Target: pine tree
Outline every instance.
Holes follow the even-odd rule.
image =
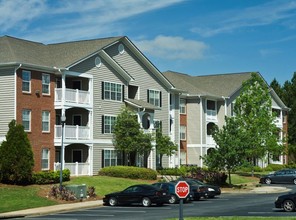
[[[9,130],[6,136],[6,140],[1,143],[0,150],[0,168],[1,182],[11,184],[25,185],[30,183],[32,179],[32,176],[34,164],[33,151],[26,133],[22,125],[16,124],[16,120],[12,120],[9,124]]]

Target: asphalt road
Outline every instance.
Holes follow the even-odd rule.
[[[216,198],[204,200],[196,201],[183,205],[183,217],[206,216],[284,216],[288,217],[291,216],[295,217],[295,213],[288,213],[274,208],[274,202],[277,196],[284,193],[253,194],[249,193],[237,194],[228,194],[226,193]],[[27,219],[38,220],[52,219],[59,220],[57,219],[69,220],[67,219],[76,220],[85,220],[87,219],[92,220],[96,219],[105,220],[116,220],[120,219],[123,220],[127,219],[148,220],[157,220],[171,218],[179,219],[179,204],[173,205],[165,205],[161,207],[154,206],[150,207],[134,206],[124,206],[112,207],[106,206],[95,208],[74,211],[62,213],[53,214],[45,216],[40,216],[32,218],[25,218]],[[284,185],[289,188],[296,192],[296,186],[292,185]]]

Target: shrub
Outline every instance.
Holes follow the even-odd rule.
[[[40,171],[42,172],[33,173],[33,175],[32,179],[34,184],[50,184],[59,183],[60,179],[60,171]],[[62,180],[65,181],[69,181],[70,179],[70,170],[68,169],[64,169],[62,173]]]
[[[97,173],[100,175],[116,177],[128,178],[133,179],[138,179],[153,180],[157,179],[157,172],[154,170],[148,168],[144,168],[127,166],[110,166],[108,167],[103,168]]]
[[[284,168],[284,166],[280,164],[269,164],[265,169],[266,171],[266,169],[271,169],[271,172],[272,171],[276,171]],[[268,170],[269,172],[270,170]]]

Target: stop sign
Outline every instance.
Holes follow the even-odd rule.
[[[175,191],[176,195],[180,198],[186,198],[188,195],[190,191],[190,189],[188,183],[185,181],[180,181],[176,184],[175,189]]]

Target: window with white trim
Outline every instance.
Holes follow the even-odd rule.
[[[49,157],[50,153],[48,148],[43,148],[42,151],[41,165],[41,169],[44,170],[49,170]]]
[[[149,103],[158,107],[161,107],[161,92],[157,90],[148,90],[148,95],[147,99],[148,103]]]
[[[44,74],[43,72],[42,77],[42,94],[44,94],[49,95],[50,93],[50,75],[48,74]]]
[[[103,132],[105,134],[109,134],[113,133],[115,121],[116,121],[116,116],[112,116],[104,115],[103,118],[104,119],[103,124],[104,124],[103,129],[104,129]]]
[[[180,140],[186,140],[186,126],[180,126]]]
[[[184,99],[180,99],[180,114],[186,114],[186,100]]]
[[[31,129],[31,110],[25,109],[23,110],[22,111],[22,124],[24,128],[25,131],[30,131]]]
[[[124,85],[115,83],[107,82],[103,82],[103,99],[107,100],[122,101],[123,97],[123,86]]]
[[[31,92],[31,72],[29,71],[23,70],[22,73],[22,91],[25,92]]]
[[[42,131],[45,132],[49,132],[50,130],[50,112],[48,111],[42,111]]]
[[[103,151],[104,164],[103,165],[104,167],[111,166],[123,165],[122,155],[122,151],[112,150],[106,149],[108,150],[103,150]]]

